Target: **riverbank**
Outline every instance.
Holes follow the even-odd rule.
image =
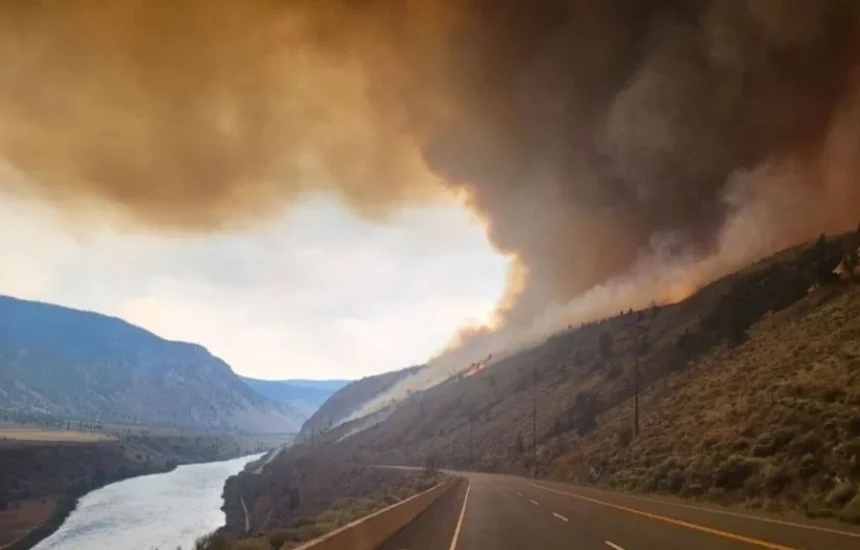
[[[212,548],[233,548],[228,541],[256,539],[248,548],[256,548],[252,544],[270,542],[272,548],[279,548],[286,542],[297,545],[301,542],[315,538],[359,518],[428,489],[440,481],[435,461],[429,461],[427,467],[420,471],[380,468],[363,465],[352,457],[317,451],[309,445],[298,444],[283,448],[226,480],[223,493],[225,526],[212,535]]]
[[[109,441],[89,442],[0,441],[0,462],[4,467],[0,475],[0,550],[28,550],[57,530],[75,508],[80,498],[92,491],[118,481],[149,474],[168,472],[180,465],[227,460],[267,450],[268,445],[249,437],[204,435],[142,435],[138,433]]]

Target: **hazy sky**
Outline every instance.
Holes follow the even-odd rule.
[[[355,378],[420,363],[444,347],[459,325],[486,320],[503,291],[506,260],[489,249],[480,223],[456,204],[401,212],[384,225],[356,218],[333,200],[320,196],[302,202],[290,213],[259,229],[211,235],[158,235],[102,229],[81,231],[61,223],[49,210],[0,195],[0,293],[28,299],[36,299],[118,316],[167,338],[199,343],[227,361],[240,374],[264,378]]]

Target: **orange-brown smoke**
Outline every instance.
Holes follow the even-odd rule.
[[[5,183],[71,210],[94,207],[157,229],[214,230],[280,211],[309,192],[330,191],[368,215],[382,215],[404,204],[430,202],[445,188],[459,190],[486,221],[493,245],[517,258],[510,294],[500,307],[501,325],[550,327],[608,306],[581,308],[583,298],[606,295],[633,305],[670,297],[744,260],[825,230],[854,225],[860,214],[860,193],[856,182],[860,110],[857,75],[860,4],[854,0],[194,0],[3,0],[0,4],[0,156],[22,176]],[[673,267],[671,280],[655,280],[634,292],[609,290],[643,278],[643,266],[659,271],[658,262]]]
[[[386,13],[351,9],[350,2],[194,0],[83,0],[68,2],[3,0],[0,11],[0,152],[26,182],[25,192],[36,192],[64,207],[97,203],[113,207],[134,221],[158,228],[208,230],[255,219],[260,213],[274,213],[309,192],[333,190],[367,214],[379,214],[405,202],[431,200],[440,187],[393,107],[408,67],[390,38],[377,33],[387,28]],[[373,91],[381,75],[392,85],[390,98]],[[439,15],[427,10],[415,12],[429,22]]]

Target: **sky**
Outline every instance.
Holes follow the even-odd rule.
[[[487,322],[504,289],[507,259],[490,249],[481,222],[453,200],[428,207],[400,211],[388,220],[374,222],[357,217],[330,196],[311,196],[274,220],[251,229],[202,234],[158,234],[106,227],[80,229],[46,207],[4,194],[0,198],[0,293],[113,315],[149,330],[167,339],[199,343],[229,363],[238,374],[266,379],[306,378],[313,379],[344,378],[353,379],[423,363],[447,345],[459,326]]]
[[[244,373],[269,378],[359,376],[423,362],[445,347],[459,327],[486,320],[501,296],[507,272],[511,284],[489,331],[472,331],[431,365],[443,374],[493,353],[541,340],[559,328],[637,305],[677,298],[743,260],[857,221],[860,97],[856,76],[860,4],[838,0],[811,2],[704,1],[682,8],[677,1],[576,2],[575,9],[554,1],[514,2],[487,18],[488,1],[332,2],[233,2],[229,1],[117,2],[83,1],[0,3],[0,189],[37,200],[82,223],[56,224],[56,214],[0,195],[1,292],[111,313],[171,338],[200,342]],[[493,228],[487,232],[453,197],[440,204],[439,193],[467,197],[469,209]],[[348,212],[391,217],[377,224]],[[492,252],[492,248],[516,255],[516,265]]]

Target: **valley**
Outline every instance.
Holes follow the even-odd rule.
[[[542,343],[490,362],[485,369],[466,369],[440,384],[411,394],[364,418],[356,414],[423,366],[315,389],[302,397],[305,407],[322,404],[307,416],[294,441],[267,428],[256,434],[213,433],[225,424],[202,424],[197,432],[155,427],[77,420],[58,420],[27,412],[42,425],[5,425],[0,431],[0,456],[8,466],[0,475],[5,541],[10,550],[25,549],[57,527],[78,497],[107,483],[147,473],[168,471],[180,464],[221,460],[277,448],[251,468],[228,479],[224,489],[226,526],[213,534],[210,543],[247,538],[253,545],[274,539],[288,548],[433,486],[439,479],[437,469],[504,474],[683,499],[709,505],[860,523],[858,421],[860,351],[853,349],[860,333],[860,288],[844,261],[860,244],[860,233],[851,232],[796,246],[708,285],[681,302],[627,312],[555,334]],[[302,383],[253,381],[238,394],[273,410],[288,411]],[[22,417],[20,396],[4,414],[9,418]],[[412,466],[429,473],[382,469],[380,465]],[[30,374],[31,388],[47,387]],[[251,398],[252,387],[266,394]]]
[[[443,550],[858,550],[860,536],[860,0],[118,0],[0,1],[0,550]]]

